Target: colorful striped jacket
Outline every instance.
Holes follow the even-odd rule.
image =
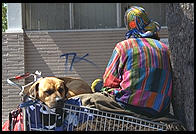
[[[171,100],[172,86],[172,76],[170,60],[170,53],[167,46],[163,43],[157,40],[149,38],[130,38],[118,43],[115,47],[112,55],[106,68],[105,72],[103,76],[103,82],[104,86],[103,90],[115,95],[117,100],[125,103],[140,107],[151,108],[159,112],[165,109],[169,106]]]

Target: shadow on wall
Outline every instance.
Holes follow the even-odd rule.
[[[69,54],[67,61],[69,64],[68,68],[69,69],[64,69],[63,73],[66,75],[67,73],[71,73],[73,68],[79,76],[89,84],[90,84],[97,78],[102,78],[104,72],[107,65],[109,59],[112,53],[112,51],[115,46],[115,45],[120,39],[118,40],[119,37],[123,37],[122,34],[124,34],[121,30],[118,34],[113,31],[103,31],[99,32],[95,31],[80,32],[76,32],[72,31],[74,32],[58,32],[56,33],[52,32],[48,33],[48,34],[52,40],[53,40],[61,54],[59,58],[63,60],[63,64],[64,68],[66,68],[66,58]]]
[[[102,77],[105,67],[102,65],[107,63],[100,63],[103,59],[99,54],[99,50],[98,48],[96,49],[94,45],[96,44],[94,43],[88,43],[91,42],[91,41],[87,39],[85,42],[80,41],[84,39],[85,38],[76,39],[72,42],[71,40],[74,38],[68,38],[68,40],[62,44],[57,40],[55,38],[54,40],[62,55],[59,58],[63,59],[65,68],[66,68],[66,55],[69,55],[67,62],[71,65],[64,71],[65,75],[68,73],[72,73],[72,68],[74,68],[74,69],[78,75],[90,85],[94,79],[98,78],[102,78]],[[96,53],[95,50],[97,50],[98,51]]]
[[[43,57],[40,53],[36,46],[35,45],[27,35],[25,32],[24,37],[24,53],[25,57],[24,55],[25,60],[24,58],[25,66],[25,72],[27,72],[34,73],[36,70],[41,71],[43,76],[46,76],[46,74],[50,76],[54,76],[54,75],[52,71],[45,61],[45,59],[43,59]],[[28,78],[25,80],[25,84],[29,83],[29,82],[33,80],[30,77],[28,80]]]

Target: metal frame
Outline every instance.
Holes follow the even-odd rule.
[[[117,17],[117,27],[120,28],[122,24],[120,23],[122,23],[121,20],[121,3],[117,3],[116,5]]]
[[[69,22],[69,26],[70,26],[68,30],[74,30],[74,8],[73,10],[74,6],[73,4],[75,3],[69,3],[69,20],[70,18]],[[117,20],[116,19],[117,23],[116,27],[119,28],[120,28],[122,24],[121,19],[121,3],[116,3],[116,6]],[[23,27],[26,27],[24,25],[27,25],[25,24],[24,23],[26,23],[25,16],[26,18],[25,13],[25,11],[23,14]],[[21,7],[24,9],[22,10],[26,10],[23,8],[27,8],[25,6]],[[31,30],[31,20],[30,21],[30,28]],[[30,17],[31,15],[31,9],[30,10]],[[24,29],[27,31],[32,31],[30,30],[28,30]],[[31,4],[30,7],[31,8]],[[29,18],[31,19],[31,17]],[[81,30],[83,30],[82,28]],[[95,28],[94,30],[96,30]]]
[[[99,110],[98,109],[90,108],[68,104],[65,104],[64,108],[63,109],[67,115],[63,114],[63,118],[62,123],[66,121],[67,124],[68,125],[64,126],[64,131],[165,131],[167,127],[163,124],[146,120],[131,116],[127,115],[118,114]],[[54,124],[50,124],[48,125],[49,127],[54,126],[53,129],[49,129],[43,128],[46,126],[43,126],[44,122],[42,122],[41,128],[39,127],[31,127],[31,124],[25,124],[29,126],[29,131],[55,131],[55,127],[56,128]],[[28,123],[30,119],[30,114],[27,114]],[[37,121],[35,126],[40,126],[40,125]],[[49,123],[50,121],[50,115],[49,113],[48,117]],[[26,107],[26,111],[30,110],[28,109],[30,108]],[[44,121],[43,116],[42,116],[41,120]],[[41,107],[45,106],[41,103]],[[46,112],[50,113],[50,109]],[[39,114],[35,112],[35,116]],[[57,115],[56,114],[55,119],[57,119]],[[85,109],[86,111],[83,110]],[[76,124],[78,125],[73,125]]]
[[[74,16],[73,3],[69,3],[69,11],[70,25],[70,29],[74,29]]]

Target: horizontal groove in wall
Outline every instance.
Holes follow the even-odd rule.
[[[104,72],[110,57],[114,48],[116,44],[124,39],[124,35],[126,32],[126,30],[112,30],[110,31],[89,31],[67,32],[26,32],[25,39],[25,69],[28,71],[42,70],[46,76],[49,75],[75,75],[75,73],[86,80],[88,83],[92,82],[95,78],[100,77]],[[65,56],[60,58],[61,54],[69,53],[71,52],[75,52],[79,58],[83,56],[87,53],[90,54],[84,58],[96,64],[100,68],[98,69],[93,65],[84,61],[82,61],[73,64],[73,72],[65,69],[69,69],[73,56],[70,56],[68,62],[69,63],[67,67],[65,67]],[[163,37],[167,36],[167,32],[163,30],[159,35]]]

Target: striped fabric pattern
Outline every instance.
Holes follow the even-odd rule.
[[[104,90],[116,95],[117,100],[122,102],[136,106],[142,107],[146,107],[151,108],[159,112],[163,110],[168,107],[171,100],[172,84],[172,76],[170,60],[170,53],[167,46],[163,43],[157,40],[149,38],[130,38],[118,43],[113,51],[113,53],[106,68],[104,75],[103,74]]]

